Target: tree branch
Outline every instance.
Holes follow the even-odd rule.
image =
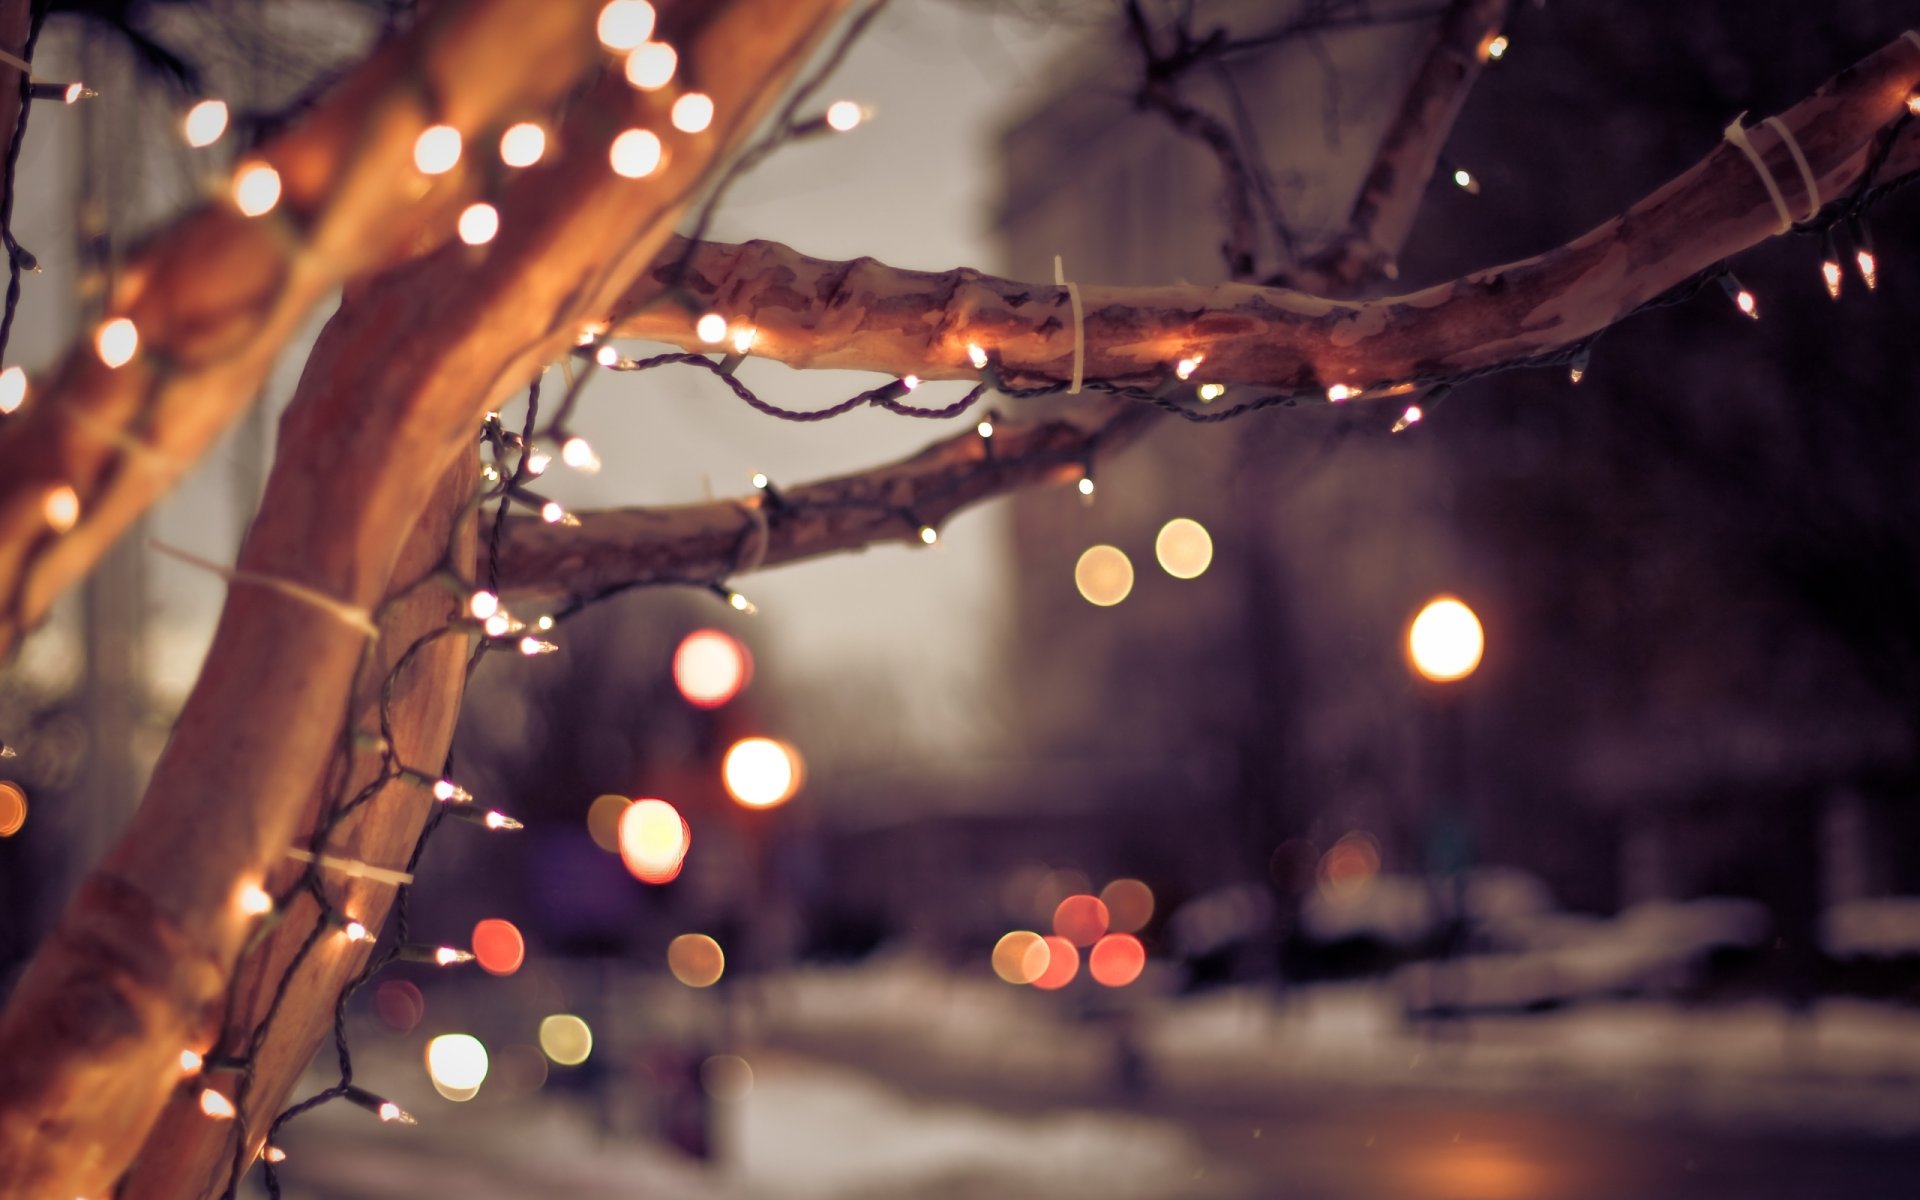
[[[139,513],[170,488],[254,397],[274,358],[315,302],[346,280],[449,237],[455,213],[485,172],[487,140],[510,122],[545,111],[600,59],[591,29],[599,4],[583,0],[528,5],[505,0],[436,6],[415,28],[378,51],[295,129],[253,154],[279,170],[283,196],[269,216],[247,219],[223,195],[158,232],[127,264],[108,312],[135,321],[140,354],[118,370],[103,365],[86,334],[0,432],[0,656],[82,575]],[[454,124],[475,149],[454,172],[431,182],[412,166],[413,143],[425,124]],[[78,523],[64,533],[48,527],[47,496],[65,486],[78,498]]]
[[[1156,389],[1168,384],[1178,359],[1205,355],[1199,378],[1311,396],[1339,383],[1356,389],[1449,379],[1564,350],[1585,340],[1699,274],[1778,233],[1778,215],[1753,167],[1736,148],[1722,143],[1696,165],[1615,219],[1552,251],[1397,297],[1345,303],[1283,289],[1246,286],[1118,288],[1083,285],[1086,379],[1119,388]],[[965,268],[939,273],[893,269],[868,259],[827,263],[770,242],[700,245],[692,255],[683,287],[696,312],[709,307],[759,330],[753,353],[795,366],[858,369],[935,379],[978,378],[967,353],[970,342],[987,350],[999,380],[1014,388],[1060,387],[1072,374],[1074,326],[1066,289],[998,278]],[[1903,38],[1863,60],[1780,116],[1808,158],[1823,197],[1847,197],[1883,150],[1882,181],[1920,169],[1920,147],[1904,102],[1920,77],[1920,51]],[[606,316],[616,334],[703,350],[685,308],[660,302],[665,269],[660,264]],[[1805,207],[1799,175],[1782,140],[1756,124],[1751,137],[1793,207]],[[678,245],[662,261],[679,260]]]

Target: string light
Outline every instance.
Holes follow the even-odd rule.
[[[1753,293],[1743,286],[1730,271],[1719,276],[1718,282],[1736,306],[1743,314],[1756,321],[1761,319],[1756,298]]]
[[[403,943],[395,948],[395,955],[399,960],[424,963],[445,967],[460,965],[473,961],[475,956],[471,952],[444,945],[437,946],[420,943]]]
[[[32,99],[59,100],[68,105],[73,105],[81,100],[97,98],[99,93],[78,81],[68,82],[34,82],[30,85],[29,94]]]
[[[521,639],[518,645],[521,653],[529,657],[556,652],[559,648],[557,644],[530,636]]]
[[[183,137],[189,146],[195,148],[204,148],[218,141],[228,127],[229,111],[225,102],[218,99],[205,99],[192,106],[185,115],[182,122]]]
[[[468,610],[475,619],[484,620],[490,618],[498,612],[500,606],[498,596],[490,591],[481,590],[473,593],[469,599]]]
[[[750,326],[742,326],[732,332],[731,344],[735,353],[741,355],[749,353],[757,339],[757,328]]]
[[[967,346],[967,353],[969,361],[976,370],[987,368],[989,359],[985,350],[976,343],[969,342]]]
[[[628,83],[641,91],[655,91],[667,85],[672,79],[677,68],[677,53],[671,45],[661,42],[649,42],[634,49],[626,59],[625,72]]]
[[[1480,181],[1464,168],[1456,168],[1453,172],[1451,178],[1458,187],[1472,195],[1480,194],[1481,188]]]
[[[531,122],[520,122],[511,126],[502,133],[499,150],[502,162],[508,167],[517,168],[529,167],[539,162],[544,155],[546,143],[546,132],[541,125]]]
[[[43,499],[42,513],[49,526],[57,533],[67,533],[77,523],[80,512],[80,502],[77,493],[71,486],[62,484],[49,489]]]
[[[274,1164],[283,1163],[287,1158],[286,1152],[278,1146],[268,1144],[263,1146],[262,1156],[266,1162]]]
[[[991,419],[983,419],[976,425],[976,431],[979,437],[984,440],[990,440],[994,435],[994,427]]]
[[[1196,395],[1201,402],[1206,403],[1217,399],[1224,394],[1226,390],[1225,386],[1217,383],[1204,383],[1198,387]]]
[[[280,176],[276,169],[264,162],[254,162],[242,166],[235,173],[232,185],[232,194],[236,207],[245,217],[259,217],[271,212],[277,205],[281,195],[282,185]]]
[[[436,124],[425,129],[416,139],[413,156],[416,167],[425,175],[435,176],[449,172],[458,164],[462,150],[462,136],[457,128],[445,124]]]
[[[22,367],[13,365],[0,372],[0,414],[10,414],[18,410],[26,397],[28,382],[27,375]]]
[[[1480,57],[1482,61],[1496,61],[1502,58],[1510,45],[1510,39],[1505,34],[1494,34],[1481,44],[1480,51]]]
[[[375,1095],[355,1085],[344,1085],[340,1093],[341,1098],[371,1112],[384,1122],[413,1125],[418,1123],[413,1116],[392,1102]]]
[[[921,525],[918,531],[919,541],[928,546],[933,546],[938,542],[939,536],[937,530],[929,525]]]
[[[677,98],[671,109],[670,118],[674,127],[684,133],[695,134],[705,131],[711,124],[715,110],[713,100],[703,92],[688,92]]]
[[[1856,249],[1855,258],[1856,266],[1864,284],[1870,292],[1877,288],[1877,262],[1869,232],[1863,221],[1856,217],[1848,226]]]
[[[601,469],[602,463],[590,444],[583,437],[573,436],[566,439],[561,445],[560,452],[562,461],[571,468],[586,474],[593,474]]]
[[[861,105],[851,100],[844,99],[835,102],[828,107],[825,114],[825,119],[828,126],[838,132],[849,132],[858,127],[866,118],[866,114]]]
[[[1916,90],[1908,95],[1906,102],[1906,106],[1910,114],[1916,116],[1920,116],[1920,90]]]
[[[111,369],[116,369],[131,361],[137,351],[139,342],[138,331],[133,321],[126,317],[117,317],[102,323],[96,330],[94,341],[97,354],[104,365]]]
[[[610,163],[615,173],[626,178],[644,178],[658,169],[664,158],[664,147],[657,135],[648,130],[633,128],[623,132],[616,137],[610,147]]]
[[[262,916],[272,911],[274,907],[273,899],[270,894],[257,884],[246,884],[238,891],[236,902],[241,911],[249,916]]]
[[[1574,353],[1570,363],[1569,375],[1571,383],[1576,385],[1580,383],[1586,374],[1590,363],[1591,347],[1584,345]]]
[[[458,235],[465,244],[478,246],[490,242],[497,234],[499,227],[499,211],[492,205],[481,201],[470,205],[460,214],[457,224]]]
[[[1180,359],[1176,365],[1175,372],[1177,378],[1182,381],[1188,380],[1204,359],[1205,355],[1195,355]]]
[[[444,809],[450,816],[482,827],[492,831],[516,831],[525,828],[523,823],[507,815],[494,810],[486,810],[474,805],[454,805]]]
[[[218,1120],[231,1120],[237,1116],[237,1110],[232,1102],[226,1095],[211,1087],[206,1087],[201,1090],[199,1097],[199,1106],[202,1112],[209,1117]]]
[[[619,351],[611,345],[601,345],[595,353],[595,360],[600,366],[610,368],[617,366],[621,358]]]
[[[1095,483],[1090,473],[1082,475],[1076,485],[1079,493],[1084,497],[1091,498],[1095,492]]]
[[[612,0],[601,9],[595,30],[600,41],[608,50],[623,52],[632,50],[648,40],[655,28],[656,15],[652,5],[644,0]]]
[[[1837,301],[1841,296],[1843,275],[1837,242],[1833,231],[1830,227],[1823,237],[1823,255],[1820,269],[1822,277],[1830,298]]]
[[[467,804],[473,801],[474,795],[451,780],[443,778],[433,782],[430,790],[435,800],[445,803]]]
[[[1422,420],[1424,416],[1422,409],[1416,404],[1408,407],[1392,427],[1390,432],[1396,434],[1400,433]]]
[[[187,1075],[197,1074],[204,1064],[204,1059],[201,1054],[191,1049],[183,1049],[179,1056],[179,1062],[182,1072]]]
[[[1329,402],[1336,403],[1344,402],[1357,394],[1356,390],[1344,384],[1334,384],[1327,389],[1327,398]]]
[[[720,344],[727,336],[728,324],[725,318],[718,313],[710,312],[700,317],[695,324],[695,334],[704,344]]]

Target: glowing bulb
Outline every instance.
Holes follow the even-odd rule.
[[[1123,551],[1110,545],[1096,545],[1084,552],[1076,562],[1074,574],[1076,586],[1083,598],[1098,607],[1110,607],[1123,601],[1130,592],[1134,582],[1134,572],[1130,561]]]
[[[926,545],[931,546],[938,542],[938,532],[931,526],[921,526],[918,532],[920,540]]]
[[[1470,194],[1478,194],[1480,190],[1480,183],[1471,173],[1462,168],[1454,171],[1452,177],[1454,183],[1459,187]]]
[[[282,187],[280,176],[274,168],[264,163],[255,162],[241,167],[234,176],[232,192],[236,206],[245,217],[258,217],[272,211],[280,199]]]
[[[658,136],[650,131],[636,128],[624,131],[615,138],[610,148],[610,163],[616,174],[626,178],[644,178],[658,169],[664,157],[664,148]]]
[[[550,524],[562,523],[568,515],[562,505],[555,501],[548,501],[542,506],[541,513],[542,520]]]
[[[458,218],[457,231],[461,240],[468,245],[480,245],[490,242],[497,234],[499,227],[499,213],[493,205],[483,202],[477,202],[464,209]]]
[[[473,800],[472,794],[449,779],[438,779],[432,786],[431,793],[437,801],[448,803],[467,803]]]
[[[742,326],[734,331],[731,338],[731,343],[735,353],[743,355],[748,353],[754,345],[757,338],[757,329],[751,326]]]
[[[278,1164],[287,1160],[287,1153],[282,1149],[271,1144],[263,1146],[262,1157],[269,1163]]]
[[[627,58],[625,69],[629,84],[643,91],[653,91],[663,87],[673,79],[677,66],[677,53],[671,45],[660,42],[649,42],[634,49]]]
[[[1204,355],[1195,355],[1178,360],[1175,370],[1176,377],[1182,381],[1188,380],[1196,369],[1204,360]]]
[[[983,439],[991,439],[994,434],[994,427],[991,421],[983,419],[977,425],[977,433]]]
[[[503,132],[499,147],[500,157],[505,165],[515,168],[524,168],[538,163],[544,155],[547,134],[541,125],[531,122],[521,122],[513,125]]]
[[[131,361],[137,351],[139,340],[137,328],[131,318],[119,317],[107,321],[100,325],[96,331],[94,341],[99,358],[107,367],[116,369]]]
[[[26,396],[28,380],[23,368],[15,364],[0,372],[0,414],[11,414],[21,406]]]
[[[751,478],[751,485],[757,490],[765,490],[769,488],[771,481],[765,473],[757,472]]]
[[[591,474],[597,472],[601,467],[601,461],[590,444],[583,438],[575,436],[567,439],[561,446],[561,458],[566,465],[583,473]]]
[[[414,163],[421,172],[428,175],[440,175],[450,171],[459,163],[462,147],[462,136],[457,128],[444,124],[436,124],[425,129],[417,138],[414,148]]]
[[[656,22],[656,15],[652,5],[644,0],[610,0],[599,13],[596,30],[599,40],[607,49],[615,51],[629,51],[641,45],[651,36]]]
[[[1511,41],[1503,34],[1496,34],[1484,44],[1484,58],[1488,60],[1499,60],[1509,47]]]
[[[912,373],[902,377],[900,382],[906,391],[910,392],[918,388],[921,382],[920,378]]]
[[[425,1053],[427,1071],[435,1087],[445,1096],[450,1092],[471,1094],[479,1089],[487,1076],[490,1067],[485,1045],[471,1035],[460,1033],[438,1035],[428,1042]]]
[[[390,1123],[417,1124],[415,1118],[390,1101],[382,1101],[378,1106],[376,1114],[381,1121]]]
[[[499,637],[509,632],[511,628],[511,620],[506,614],[497,613],[485,619],[483,629],[488,636]]]
[[[471,961],[474,956],[469,952],[446,946],[436,947],[433,953],[433,960],[437,965],[444,966],[458,965]]]
[[[1759,316],[1757,301],[1753,293],[1742,287],[1736,294],[1735,303],[1741,312],[1753,319],[1758,320]]]
[[[840,132],[848,132],[858,127],[865,118],[865,113],[859,104],[851,100],[844,99],[835,102],[828,107],[825,115],[826,123],[834,130]]]
[[[1424,416],[1423,410],[1417,404],[1408,407],[1389,432],[1397,433],[1401,432],[1422,420]]]
[[[1327,397],[1330,402],[1337,403],[1345,401],[1351,398],[1356,394],[1355,390],[1344,384],[1334,384],[1327,389]]]
[[[529,657],[556,652],[558,648],[557,644],[530,636],[520,639],[518,647],[522,654]]]
[[[737,611],[750,614],[757,611],[756,607],[742,594],[730,591],[727,596],[727,604]]]
[[[698,319],[695,326],[695,334],[703,343],[718,344],[725,340],[727,333],[727,321],[718,313],[709,312]]]
[[[348,920],[342,928],[342,932],[349,942],[356,943],[367,940],[370,935],[369,930],[360,922],[356,920]]]
[[[1906,101],[1906,105],[1910,113],[1916,116],[1920,116],[1920,90],[1909,94]]]
[[[1077,484],[1077,489],[1082,496],[1090,497],[1094,495],[1097,486],[1089,475],[1082,475]]]
[[[1484,634],[1478,618],[1467,605],[1452,596],[1440,596],[1425,605],[1407,629],[1406,644],[1409,657],[1416,671],[1426,679],[1436,682],[1448,682],[1461,679],[1472,673],[1480,662],[1484,647]]]
[[[621,809],[617,824],[617,844],[622,861],[632,875],[646,883],[665,884],[677,877],[691,846],[690,827],[673,806],[662,800],[644,797]]]
[[[743,806],[754,809],[772,808],[784,803],[798,791],[802,780],[802,765],[797,751],[781,742],[765,737],[748,737],[735,742],[725,754],[722,765],[722,779],[728,793]]]
[[[1843,276],[1840,263],[1829,257],[1821,263],[1821,273],[1830,297],[1836,301],[1841,297],[1842,280]]]
[[[483,620],[492,616],[499,611],[499,599],[493,592],[483,590],[474,592],[469,599],[468,610],[474,618]]]
[[[192,106],[184,117],[182,126],[184,138],[191,147],[203,148],[211,145],[221,137],[228,125],[229,111],[224,101],[216,99],[206,99]]]
[[[526,466],[528,474],[532,476],[538,476],[544,473],[552,461],[551,456],[543,451],[536,449],[529,452],[526,458]]]
[[[210,1087],[202,1089],[199,1098],[199,1107],[206,1116],[219,1120],[230,1120],[236,1117],[237,1111],[231,1100],[221,1092]]]
[[[691,92],[681,95],[673,104],[670,114],[671,121],[675,128],[685,133],[692,134],[703,132],[710,126],[714,115],[714,102],[705,93]]]
[[[1871,291],[1877,287],[1877,265],[1875,256],[1871,250],[1862,248],[1856,252],[1856,264],[1866,288]]]
[[[1163,525],[1155,539],[1155,558],[1164,571],[1176,579],[1188,580],[1199,578],[1210,566],[1214,551],[1211,535],[1200,522],[1187,518],[1176,518]]]
[[[80,502],[75,489],[67,485],[59,485],[49,490],[43,500],[43,515],[49,526],[59,533],[66,533],[77,523],[80,511]]]
[[[986,351],[976,343],[969,342],[967,348],[967,352],[970,363],[976,369],[983,369],[987,367],[989,360]]]
[[[199,1072],[204,1063],[203,1056],[197,1052],[190,1049],[184,1049],[179,1056],[179,1062],[182,1072],[190,1075]]]
[[[1216,383],[1206,383],[1199,386],[1197,393],[1198,398],[1203,402],[1210,402],[1222,396],[1226,390],[1223,385]]]
[[[237,899],[238,905],[243,913],[253,916],[265,915],[273,909],[273,900],[269,893],[256,884],[247,884],[240,889]]]

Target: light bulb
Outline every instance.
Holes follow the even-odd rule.
[[[931,526],[923,524],[918,531],[920,540],[926,545],[931,546],[938,542],[938,532]]]
[[[1223,385],[1216,383],[1206,383],[1199,386],[1197,393],[1198,398],[1203,402],[1210,402],[1222,396],[1226,390]]]
[[[698,319],[695,326],[695,334],[704,344],[718,344],[726,339],[728,327],[726,319],[717,313],[709,312]]]
[[[1838,300],[1841,295],[1843,274],[1839,262],[1827,257],[1821,264],[1821,273],[1827,290],[1832,299]]]
[[[463,242],[469,245],[483,245],[493,240],[499,229],[499,213],[493,205],[483,202],[477,202],[464,209],[458,218],[457,227],[458,235]]]
[[[248,884],[241,888],[237,897],[237,903],[243,913],[253,916],[260,916],[269,913],[274,908],[272,896],[257,884]]]
[[[95,336],[95,346],[100,359],[107,367],[117,369],[132,360],[138,348],[139,340],[137,328],[131,318],[119,317],[106,321],[97,328]]]
[[[1856,252],[1856,263],[1862,279],[1869,291],[1874,290],[1877,286],[1877,264],[1875,256],[1871,250],[1863,248]]]
[[[444,778],[434,782],[431,789],[432,794],[437,801],[452,803],[467,803],[473,800],[472,794],[452,781]]]
[[[264,215],[275,208],[281,196],[282,186],[281,179],[276,169],[264,163],[256,162],[241,166],[233,178],[232,193],[236,206],[245,217],[256,217]]]
[[[670,115],[673,126],[684,133],[696,134],[704,131],[712,124],[715,108],[713,100],[703,92],[689,92],[680,96],[673,104]]]
[[[17,365],[13,365],[0,372],[0,414],[10,414],[18,409],[26,398],[28,380],[24,369]]]
[[[1344,384],[1334,384],[1327,389],[1327,397],[1330,402],[1337,403],[1345,401],[1357,394],[1355,390]]]
[[[199,102],[189,109],[182,122],[183,137],[192,148],[203,148],[211,145],[222,136],[228,126],[229,110],[224,101],[216,99],[207,99]]]
[[[584,438],[576,436],[567,439],[561,446],[561,458],[566,465],[576,470],[589,474],[597,472],[602,464],[592,447]]]
[[[1196,369],[1204,360],[1204,355],[1196,355],[1179,359],[1175,369],[1176,377],[1182,381],[1188,380]]]
[[[544,155],[546,136],[544,129],[538,123],[522,122],[511,126],[502,134],[500,145],[500,156],[505,165],[516,168],[523,168],[536,164]]]
[[[449,172],[458,164],[462,149],[462,136],[457,128],[445,124],[437,124],[427,128],[418,136],[414,148],[414,163],[423,174],[440,175]]]
[[[184,1049],[179,1056],[179,1063],[183,1073],[190,1075],[199,1072],[204,1064],[204,1059],[202,1055],[191,1049]]]
[[[360,922],[356,920],[349,920],[343,925],[342,930],[346,938],[350,942],[357,943],[368,939],[370,935],[368,929]]]
[[[204,1114],[217,1120],[231,1120],[237,1115],[237,1111],[231,1100],[221,1092],[209,1087],[202,1089],[199,1098],[199,1106]]]
[[[745,355],[751,350],[757,339],[757,329],[751,326],[743,326],[733,331],[731,343],[736,354]]]
[[[906,391],[910,392],[916,389],[920,385],[921,381],[917,375],[909,374],[902,377],[900,381]]]
[[[1091,497],[1095,491],[1095,484],[1090,475],[1082,475],[1077,484],[1077,489],[1081,495]]]
[[[1422,420],[1424,415],[1423,410],[1417,405],[1408,407],[1392,428],[1391,433],[1399,433]]]
[[[975,369],[984,369],[988,364],[988,356],[984,349],[977,344],[970,342],[967,347],[967,353],[970,362]]]
[[[653,91],[663,87],[671,81],[677,68],[677,53],[671,45],[660,42],[649,42],[634,49],[626,59],[625,72],[629,84],[643,91]]]
[[[651,36],[656,23],[656,15],[652,5],[644,0],[611,0],[600,12],[596,27],[598,38],[608,50],[627,51],[639,46]]]
[[[44,519],[55,532],[64,533],[72,529],[78,520],[80,512],[80,501],[75,489],[68,485],[59,485],[48,490],[43,499],[42,507]]]
[[[864,110],[856,101],[842,99],[833,103],[826,109],[825,120],[829,127],[839,132],[848,132],[858,127],[865,118]]]
[[[991,421],[983,419],[978,424],[976,428],[979,436],[983,439],[989,439],[993,437],[994,433],[994,427]]]
[[[663,159],[664,149],[658,136],[647,130],[633,128],[623,132],[616,137],[610,147],[610,163],[615,173],[626,178],[644,178],[658,169]]]
[[[519,649],[522,654],[528,657],[556,652],[559,647],[554,643],[533,637],[528,636],[521,639],[519,643]]]

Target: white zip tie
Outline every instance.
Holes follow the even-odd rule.
[[[1807,220],[1813,220],[1819,213],[1822,200],[1817,180],[1808,161],[1790,130],[1777,116],[1769,116],[1762,123],[1775,131],[1786,146],[1800,172],[1808,197],[1808,206]]]
[[[343,858],[323,853],[317,855],[310,851],[296,847],[287,850],[287,856],[298,861],[313,863],[325,869],[332,870],[351,877],[404,886],[413,883],[414,876],[406,872],[377,866],[358,860]]]
[[[1084,376],[1084,356],[1085,344],[1083,311],[1081,297],[1076,283],[1067,281],[1064,276],[1063,260],[1059,254],[1054,257],[1054,270],[1056,285],[1065,287],[1068,291],[1074,323],[1074,354],[1072,376],[1068,394],[1073,395],[1080,393]]]
[[[377,639],[380,631],[368,610],[347,603],[309,586],[290,580],[241,569],[224,567],[183,550],[158,541],[149,543],[157,551],[218,576],[230,583],[247,583],[267,588],[317,608],[366,636]]]
[[[1791,214],[1780,188],[1758,153],[1752,145],[1741,123],[1742,113],[1724,130],[1723,136],[1746,156],[1761,179],[1776,209],[1780,219],[1779,233],[1785,233],[1791,229],[1793,222]]]

